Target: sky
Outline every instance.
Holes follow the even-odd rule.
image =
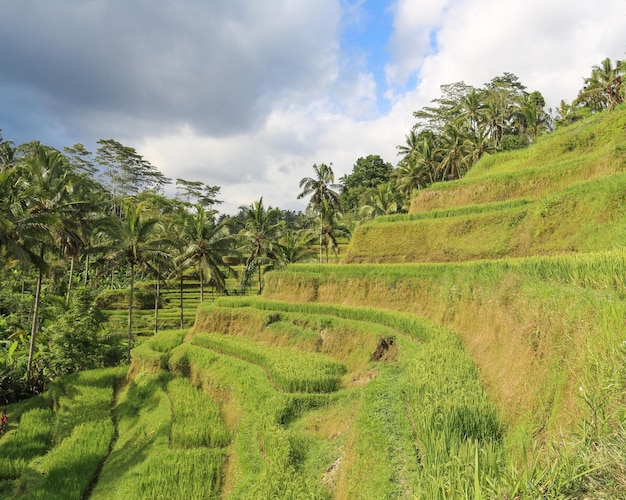
[[[608,56],[613,60],[626,58],[626,0],[250,0],[0,0],[0,127],[4,139],[19,144],[35,139],[58,149],[80,143],[95,153],[98,139],[114,139],[134,149],[167,176],[221,186],[221,212],[230,213],[263,197],[264,204],[288,210],[305,210],[307,200],[298,200],[300,179],[313,175],[313,163],[331,163],[337,180],[350,172],[357,159],[374,153],[396,166],[397,149],[414,123],[413,113],[441,95],[439,86],[460,81],[479,87],[505,72],[514,73],[529,91],[540,91],[551,108],[574,99],[595,66]],[[170,186],[165,193],[173,195],[176,187]]]

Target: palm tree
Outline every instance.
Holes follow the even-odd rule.
[[[552,125],[552,121],[550,117],[544,110],[545,104],[545,100],[540,92],[535,91],[530,94],[526,94],[520,97],[518,114],[519,130],[520,134],[525,134],[529,141],[534,141],[538,135],[550,129]]]
[[[13,166],[15,164],[16,156],[17,151],[12,141],[4,141],[0,134],[0,170]]]
[[[318,208],[317,215],[318,220],[317,223],[321,229],[320,244],[325,251],[326,263],[329,263],[329,249],[332,249],[335,256],[339,254],[339,248],[338,237],[348,237],[350,233],[349,229],[341,223],[342,214],[335,209],[328,200],[324,200]]]
[[[370,194],[368,203],[362,207],[363,213],[370,217],[374,217],[396,213],[399,209],[396,194],[390,184],[386,183],[376,187],[374,191]]]
[[[223,258],[231,253],[234,239],[230,234],[224,221],[218,223],[212,211],[206,212],[202,204],[197,204],[196,209],[196,214],[188,217],[183,227],[182,237],[186,245],[178,260],[182,270],[194,264],[198,265],[200,280],[200,303],[204,298],[204,275],[208,274],[218,291],[226,291],[226,276],[221,268],[224,264]]]
[[[433,175],[437,167],[437,140],[435,135],[429,131],[423,131],[418,134],[413,129],[406,137],[406,144],[397,146],[398,154],[403,156],[398,164],[398,168],[393,174],[396,179],[396,186],[408,199],[414,190],[422,188],[434,182]]]
[[[616,106],[624,101],[623,83],[622,78],[625,72],[625,65],[623,61],[617,61],[614,66],[610,58],[606,58],[600,64],[593,67],[591,77],[585,80],[585,87],[578,96],[577,101],[584,101],[594,111],[598,111],[602,109],[612,109]]]
[[[459,119],[465,120],[466,123],[469,129],[476,133],[478,132],[485,118],[485,110],[486,106],[483,100],[483,94],[474,88],[472,88],[470,92],[464,95],[461,99],[459,105]]]
[[[280,211],[270,206],[266,209],[263,205],[263,197],[253,203],[248,207],[241,207],[243,227],[239,234],[249,255],[246,264],[244,280],[249,279],[253,271],[257,270],[258,288],[258,294],[262,292],[262,267],[266,265],[266,269],[276,264],[279,260],[279,249],[278,242],[280,230],[279,218]]]
[[[33,256],[31,251],[21,243],[22,239],[19,230],[19,224],[24,216],[24,204],[25,198],[19,191],[20,182],[18,182],[19,176],[15,168],[11,167],[5,167],[0,170],[0,198],[2,201],[0,204],[0,251],[4,250],[14,257],[23,262],[31,261]]]
[[[331,165],[321,164],[314,164],[315,177],[306,177],[301,180],[299,185],[302,191],[297,197],[299,200],[310,195],[309,206],[319,212],[322,204],[326,201],[331,209],[336,210],[340,208],[340,195],[342,187],[340,184],[335,184],[335,177]],[[322,261],[323,239],[323,229],[320,224],[320,239],[319,254],[320,264]]]
[[[319,165],[314,164],[313,168],[315,172],[315,177],[306,177],[301,180],[299,185],[302,192],[296,197],[299,199],[310,196],[309,202],[310,206],[315,207],[321,204],[324,200],[328,200],[332,207],[338,208],[340,204],[340,193],[342,188],[342,184],[335,184],[335,177],[332,169],[332,165],[327,165],[323,163]]]
[[[413,192],[430,184],[433,182],[432,173],[431,169],[423,162],[418,160],[411,162],[404,162],[398,165],[397,169],[393,173],[397,189],[401,192],[406,202],[409,201]]]
[[[398,151],[397,155],[402,156],[401,162],[411,162],[413,157],[420,156],[419,150],[420,136],[416,131],[414,127],[405,137],[405,144],[399,145],[395,147]]]
[[[20,178],[24,186],[24,194],[27,200],[26,207],[28,214],[28,219],[24,224],[30,228],[31,249],[35,244],[35,240],[39,246],[38,256],[35,262],[38,268],[31,332],[27,370],[27,380],[31,380],[35,340],[38,326],[42,284],[44,271],[46,267],[45,256],[46,249],[58,239],[58,234],[62,231],[72,231],[76,226],[75,207],[81,203],[73,198],[73,191],[76,178],[67,167],[66,159],[59,152],[38,144],[34,148],[33,152],[20,166]]]
[[[109,227],[105,229],[109,238],[109,243],[99,247],[100,251],[108,252],[108,259],[115,262],[128,264],[130,271],[130,283],[128,301],[127,360],[130,364],[133,337],[132,329],[133,325],[133,306],[136,272],[139,265],[149,266],[151,261],[166,261],[170,255],[165,246],[171,244],[170,240],[159,235],[157,231],[163,228],[158,218],[144,218],[142,211],[144,207],[140,204],[127,203],[121,219],[116,217],[113,228]]]
[[[464,159],[466,164],[471,167],[473,165],[483,156],[493,152],[490,139],[484,130],[479,130],[475,133],[470,132],[466,138],[465,143],[466,155]]]
[[[315,257],[315,252],[311,247],[317,237],[312,231],[305,229],[285,229],[281,235],[279,241],[282,259],[286,264],[307,261]]]
[[[467,160],[469,147],[466,137],[460,129],[452,124],[448,124],[442,136],[439,151],[442,157],[438,167],[438,172],[441,180],[458,179],[465,173],[469,165]]]
[[[74,184],[72,194],[73,201],[64,217],[71,219],[71,224],[62,223],[55,234],[56,243],[65,256],[70,259],[70,266],[66,294],[66,306],[69,306],[72,289],[75,266],[80,257],[85,255],[86,274],[88,270],[88,255],[86,251],[90,244],[94,228],[106,218],[103,191],[103,187],[83,173],[74,177]]]

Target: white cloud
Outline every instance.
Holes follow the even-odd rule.
[[[337,177],[350,172],[357,158],[375,153],[396,164],[396,149],[413,123],[412,113],[439,95],[440,85],[461,80],[478,87],[506,71],[516,74],[529,90],[540,90],[553,107],[562,99],[572,101],[592,67],[606,57],[625,58],[626,0],[603,0],[601,5],[585,0],[397,0],[389,4],[395,17],[388,47],[391,55],[386,70],[391,111],[381,115],[376,106],[376,76],[364,70],[364,63],[339,52],[341,23],[365,23],[368,2],[339,0],[280,0],[176,3],[160,0],[128,3],[124,0],[57,0],[53,2],[0,0],[5,23],[0,31],[0,46],[6,47],[0,79],[0,122],[5,138],[39,139],[59,148],[77,141],[93,145],[97,139],[113,137],[133,147],[172,179],[179,177],[222,186],[223,210],[229,213],[263,196],[266,203],[286,209],[304,209],[306,202],[296,200],[300,178],[311,175],[313,163],[332,163]],[[415,88],[406,87],[417,76]]]
[[[469,84],[480,86],[503,72],[515,73],[529,89],[542,91],[550,105],[556,105],[562,99],[571,101],[582,86],[582,79],[590,74],[591,66],[598,63],[605,57],[622,58],[626,47],[623,34],[626,30],[626,3],[622,0],[605,0],[601,8],[594,2],[562,0],[516,0],[504,2],[497,0],[466,0],[454,2],[445,12],[437,38],[439,52],[427,58],[421,70],[424,85],[429,86],[431,93],[436,85],[463,80]]]
[[[403,86],[409,76],[417,72],[421,66],[425,57],[436,50],[431,44],[441,23],[444,12],[450,0],[398,0],[394,10],[394,31],[390,41],[390,48],[392,56],[392,62],[386,68],[386,74],[388,85],[392,87],[397,86]]]

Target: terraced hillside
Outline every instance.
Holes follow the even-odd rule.
[[[623,229],[626,204],[626,112],[623,108],[614,112],[596,115],[587,120],[539,138],[538,143],[527,149],[484,157],[465,177],[458,181],[436,184],[420,192],[412,199],[410,214],[381,217],[356,231],[347,250],[346,262],[392,263],[407,262],[454,262],[487,258],[519,257],[600,251],[623,247],[626,243],[626,235]]]
[[[378,219],[356,232],[344,264],[295,265],[267,274],[261,297],[215,297],[198,306],[192,328],[161,331],[135,347],[130,368],[85,372],[55,381],[44,396],[11,406],[9,431],[0,439],[0,498],[285,498],[289,499],[468,498],[626,498],[626,230],[623,214],[626,195],[626,108],[556,132],[527,150],[486,158],[460,182],[434,186],[416,196],[410,215]],[[160,315],[173,325],[179,312],[173,290]],[[151,320],[147,319],[140,333],[149,334]]]

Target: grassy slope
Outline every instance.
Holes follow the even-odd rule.
[[[0,480],[0,498],[37,497],[64,490],[53,481],[73,481],[70,498],[137,498],[141,497],[202,498],[622,498],[626,486],[625,373],[626,258],[623,247],[624,153],[625,112],[600,116],[544,139],[533,149],[487,158],[464,180],[430,188],[416,197],[412,214],[375,221],[356,235],[350,251],[353,261],[418,260],[419,264],[297,266],[268,275],[262,298],[219,298],[200,307],[192,330],[163,332],[137,346],[126,379],[113,390],[110,374],[71,377],[53,386],[46,405],[10,408],[11,431],[0,440],[5,475]],[[394,338],[394,347],[380,361],[371,357],[381,338]],[[176,296],[160,315],[168,327],[177,325]],[[396,251],[384,246],[366,258],[354,252],[380,241],[393,241]],[[290,392],[289,369],[305,387],[315,392]],[[90,452],[91,431],[109,440]],[[152,315],[148,310],[137,333],[149,333]],[[22,451],[19,441],[36,439],[37,448]],[[83,424],[89,414],[100,419],[97,427]],[[73,477],[56,474],[71,462]],[[512,255],[571,254],[514,259]]]
[[[457,331],[477,366],[489,393],[509,423],[508,440],[512,447],[530,448],[538,443],[583,438],[581,454],[596,451],[597,436],[610,436],[619,443],[603,465],[621,489],[625,485],[626,475],[620,460],[626,453],[624,430],[626,375],[624,369],[626,272],[624,215],[626,195],[626,107],[614,113],[605,113],[543,138],[530,149],[484,158],[464,180],[439,184],[417,194],[409,215],[384,217],[360,228],[354,235],[345,260],[350,266],[293,266],[289,271],[269,275],[264,294],[267,299],[334,304],[338,307],[362,306],[413,313]],[[554,463],[567,463],[561,455]]]
[[[611,388],[611,405],[622,405],[623,399],[615,385],[621,388],[619,363],[623,356],[622,342],[626,340],[623,325],[626,308],[622,300],[626,291],[621,277],[626,276],[626,263],[623,251],[574,257],[538,257],[527,260],[488,261],[459,264],[314,266],[299,267],[269,277],[264,296],[278,300],[330,303],[340,306],[364,306],[412,313],[453,329],[459,333],[478,367],[491,395],[514,426],[527,427],[531,434],[541,430],[550,434],[576,430],[583,412],[579,404],[579,386],[585,387],[602,398],[606,388]],[[601,365],[614,370],[603,374]]]
[[[347,250],[345,262],[454,262],[484,258],[523,257],[541,254],[600,251],[624,246],[626,239],[623,222],[626,197],[626,107],[613,113],[605,113],[541,138],[536,145],[524,150],[484,157],[463,179],[455,182],[440,183],[418,193],[413,200],[410,214],[403,217],[391,216],[363,226],[356,231]]]

